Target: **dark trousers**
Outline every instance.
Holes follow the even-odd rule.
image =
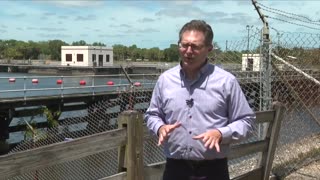
[[[227,158],[222,159],[208,160],[197,161],[187,160],[183,160],[173,159],[167,158],[167,160],[163,176],[163,180],[230,180],[229,175],[228,166],[228,162]]]

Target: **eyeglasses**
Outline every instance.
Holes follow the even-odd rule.
[[[179,42],[181,43],[178,43],[179,48],[182,50],[187,50],[189,46],[190,46],[192,50],[196,51],[200,50],[204,47],[206,46],[204,44],[198,45],[189,43],[185,43]]]

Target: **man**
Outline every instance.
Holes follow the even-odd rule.
[[[207,55],[212,50],[213,32],[210,26],[205,22],[201,20],[192,20],[183,26],[179,34],[179,52],[181,60],[179,65],[168,70],[160,76],[155,86],[149,108],[146,112],[145,117],[148,128],[158,135],[159,138],[158,145],[164,145],[164,151],[167,158],[167,162],[163,176],[163,180],[189,180],[187,179],[225,180],[229,179],[229,175],[227,162],[227,157],[230,143],[240,141],[246,138],[252,131],[252,124],[255,118],[254,112],[250,108],[242,91],[235,77],[229,73],[207,62]]]

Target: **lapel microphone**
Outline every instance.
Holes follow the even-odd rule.
[[[193,99],[194,98],[190,98],[192,99],[186,100],[186,103],[190,108],[193,107],[194,102]]]

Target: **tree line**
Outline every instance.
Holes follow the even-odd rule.
[[[107,46],[103,43],[99,42],[95,42],[91,44],[88,43],[83,40],[73,42],[69,44],[61,40],[53,40],[36,42],[34,41],[21,41],[10,39],[12,40],[0,40],[0,59],[27,59],[52,60],[61,61],[61,46],[66,46],[70,45],[77,46]],[[178,44],[170,44],[169,47],[162,50],[158,47],[148,48],[140,48],[135,45],[127,46],[119,44],[116,44],[111,47],[113,47],[114,61],[121,61],[129,59],[133,61],[139,60],[143,60],[167,62],[171,62],[178,61],[179,57],[178,48]],[[209,54],[210,57],[214,57],[218,53],[222,51],[218,48],[218,51],[215,51]],[[216,47],[219,47],[216,43],[215,44]]]

